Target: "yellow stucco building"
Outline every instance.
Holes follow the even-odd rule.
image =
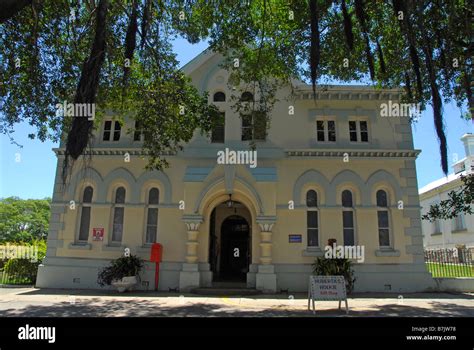
[[[277,92],[278,101],[272,111],[271,124],[266,134],[258,129],[259,122],[241,118],[231,107],[231,96],[243,93],[238,89],[228,89],[228,73],[220,67],[221,55],[205,50],[183,68],[198,89],[209,92],[209,98],[225,115],[225,123],[208,137],[197,132],[181,153],[167,157],[170,166],[162,172],[144,170],[146,161],[140,158],[141,148],[140,136],[125,132],[132,122],[121,126],[113,120],[105,120],[95,136],[91,152],[93,156],[86,167],[76,166],[68,186],[63,189],[60,178],[64,148],[54,149],[59,159],[54,190],[47,256],[39,270],[37,283],[38,287],[97,288],[97,270],[123,253],[125,248],[145,259],[149,258],[151,242],[160,242],[164,248],[160,274],[160,291],[178,287],[181,291],[213,285],[216,281],[243,283],[249,288],[272,292],[283,290],[305,291],[315,258],[323,255],[328,239],[335,238],[338,244],[364,246],[364,262],[355,261],[356,291],[420,291],[432,287],[432,280],[424,265],[415,161],[419,151],[413,149],[412,131],[408,118],[380,117],[380,103],[399,100],[399,90],[380,90],[357,86],[334,86],[317,90],[317,99],[313,101],[311,85],[296,84],[294,101],[289,102],[290,88]],[[218,164],[218,151],[248,151],[251,135],[256,138],[257,164]],[[148,263],[142,277],[142,288],[153,285],[154,267]],[[95,240],[94,235],[103,231],[103,240]]]

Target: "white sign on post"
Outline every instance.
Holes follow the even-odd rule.
[[[339,310],[341,307],[341,301],[344,300],[346,308],[346,313],[349,313],[348,307],[345,283],[345,280],[343,276],[310,276],[309,284],[308,297],[308,311],[310,308],[310,302],[312,302],[313,313],[315,313],[315,300],[332,300],[339,301]]]

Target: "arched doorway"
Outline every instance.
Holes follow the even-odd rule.
[[[213,282],[246,282],[247,275],[251,261],[251,235],[250,214],[245,206],[238,202],[234,202],[232,207],[228,207],[226,203],[218,206],[212,211],[210,219],[210,237],[209,258],[210,268],[213,273]]]

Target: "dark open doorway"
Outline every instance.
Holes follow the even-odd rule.
[[[213,281],[216,282],[245,282],[249,268],[250,258],[250,228],[246,219],[239,215],[233,215],[226,217],[220,226],[220,235],[217,234],[216,223],[216,214],[214,210],[211,216],[209,261],[213,272]]]

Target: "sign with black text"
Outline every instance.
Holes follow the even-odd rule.
[[[344,300],[346,307],[346,313],[348,313],[347,295],[346,294],[345,280],[343,276],[310,276],[309,284],[308,297],[308,310],[310,307],[310,302],[312,302],[313,310],[313,314],[315,311],[315,301],[318,300],[324,301],[329,300],[334,300],[339,301],[339,310],[341,305],[341,301]]]

